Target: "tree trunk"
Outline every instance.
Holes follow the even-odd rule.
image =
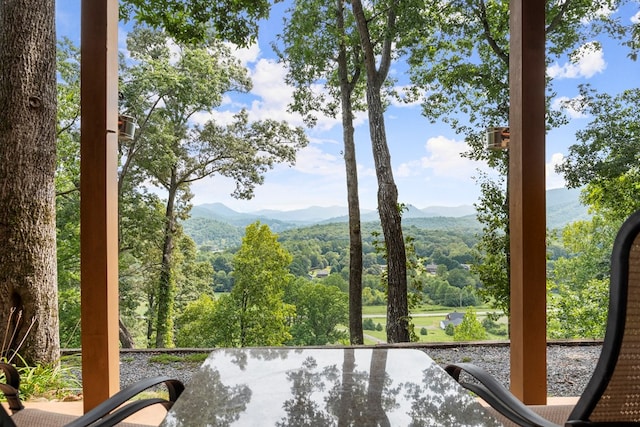
[[[393,178],[390,157],[386,140],[383,109],[379,90],[367,87],[367,93],[371,138],[378,182],[378,208],[385,241],[387,261],[387,279],[388,283],[387,300],[387,340],[390,343],[410,341],[408,314],[407,279],[406,268],[406,255],[401,220],[401,215],[397,200],[397,189]]]
[[[176,177],[175,171],[172,171],[171,182],[168,194],[167,207],[166,205],[164,241],[160,274],[158,287],[157,310],[156,335],[156,348],[164,348],[173,346],[173,314],[174,308],[175,286],[172,263],[173,251],[173,241],[176,224],[174,208],[177,190]]]
[[[134,341],[132,336],[125,324],[123,323],[121,318],[119,318],[119,340],[122,348],[134,348]]]
[[[344,150],[344,157],[346,172],[350,244],[349,253],[349,323],[350,343],[354,345],[364,344],[362,320],[362,285],[363,263],[361,230],[357,167],[354,134],[352,103],[352,93],[359,77],[359,69],[356,63],[356,70],[353,79],[349,82],[347,52],[343,41],[340,45],[338,64],[340,81]],[[337,0],[338,14],[338,27],[344,36],[344,0]]]
[[[388,343],[405,342],[410,341],[408,311],[406,257],[401,221],[401,215],[398,204],[397,188],[394,181],[384,122],[384,109],[381,96],[381,88],[387,76],[390,65],[392,42],[390,34],[394,33],[395,23],[395,11],[398,1],[393,2],[387,13],[387,37],[384,41],[379,68],[376,68],[376,58],[361,0],[351,0],[364,57],[364,61],[367,77],[367,101],[370,135],[378,185],[378,208],[386,247],[388,292],[387,315],[387,339]]]
[[[153,345],[152,339],[154,330],[154,326],[156,318],[156,305],[155,294],[151,290],[148,295],[148,307],[146,323],[147,327],[146,339],[147,343],[147,347],[152,347]]]
[[[11,344],[14,348],[27,335],[20,353],[27,363],[53,363],[59,361],[60,353],[57,290],[55,200],[54,174],[56,163],[56,42],[53,0],[0,1],[0,129],[0,256],[0,329],[17,327],[17,335]],[[10,310],[13,306],[22,311],[22,320],[9,325]],[[27,331],[32,319],[36,321],[32,329]]]

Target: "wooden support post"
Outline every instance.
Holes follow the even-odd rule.
[[[81,278],[81,323],[83,388],[84,410],[88,411],[119,390],[118,278],[117,152],[118,78],[117,34],[118,14],[118,0],[82,0],[81,11]]]
[[[512,392],[526,404],[546,404],[546,230],[545,175],[545,2],[537,0],[511,0],[510,5],[510,152],[509,175],[511,314],[510,334],[511,346],[511,373],[510,382]]]

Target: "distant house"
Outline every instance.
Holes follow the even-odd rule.
[[[324,278],[329,276],[330,275],[331,267],[327,267],[326,269],[317,270],[315,273],[315,277],[318,278]]]
[[[462,321],[464,317],[464,313],[455,312],[451,312],[445,316],[445,319],[440,321],[440,325],[441,329],[445,330],[448,325],[451,324],[455,327],[459,325]]]
[[[431,274],[433,275],[437,274],[437,270],[438,266],[437,264],[427,264],[425,267],[426,271]]]

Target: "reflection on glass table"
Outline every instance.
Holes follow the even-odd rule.
[[[241,349],[221,349],[213,351],[187,385],[185,390],[162,423],[162,427],[237,426],[276,426],[280,427],[327,426],[501,426],[483,407],[422,351],[410,349],[354,348],[322,348],[318,349],[274,348],[246,348]]]

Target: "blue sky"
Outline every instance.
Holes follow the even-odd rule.
[[[412,204],[420,208],[431,206],[455,206],[475,203],[480,190],[473,179],[484,165],[462,158],[459,154],[467,150],[464,141],[444,124],[432,124],[421,115],[420,105],[392,105],[388,110],[385,121],[394,175],[399,192],[399,202]],[[341,125],[337,119],[321,118],[316,128],[307,130],[310,145],[299,153],[295,167],[277,166],[266,175],[265,183],[256,189],[254,198],[250,202],[229,197],[235,185],[229,180],[217,176],[193,184],[194,204],[221,202],[237,211],[248,212],[263,209],[291,210],[312,206],[346,206],[345,166],[342,157]],[[286,70],[275,59],[269,44],[280,30],[285,5],[279,4],[274,7],[271,19],[263,25],[258,44],[237,52],[253,78],[254,88],[249,96],[230,95],[220,109],[211,115],[220,122],[228,121],[233,111],[242,107],[247,108],[252,119],[274,118],[302,126],[301,118],[286,112],[293,91],[284,84]],[[640,63],[629,60],[626,49],[611,40],[601,39],[603,49],[598,51],[585,49],[585,54],[573,63],[566,58],[552,64],[547,71],[556,79],[555,87],[558,96],[553,105],[576,96],[578,84],[589,83],[596,88],[613,94],[635,86],[640,74]],[[375,210],[377,185],[373,164],[366,113],[357,116],[356,141],[361,207]],[[590,118],[575,114],[568,125],[550,132],[546,140],[547,189],[564,187],[563,179],[553,172],[553,168],[567,153],[567,147],[575,142],[574,132],[588,123]],[[80,0],[56,1],[57,34],[79,41]],[[624,24],[640,20],[640,3],[633,2],[617,12]],[[403,84],[403,65],[399,63],[392,67],[391,73]],[[125,27],[121,25],[119,44],[124,47]],[[212,116],[202,115],[198,119],[204,121]]]

